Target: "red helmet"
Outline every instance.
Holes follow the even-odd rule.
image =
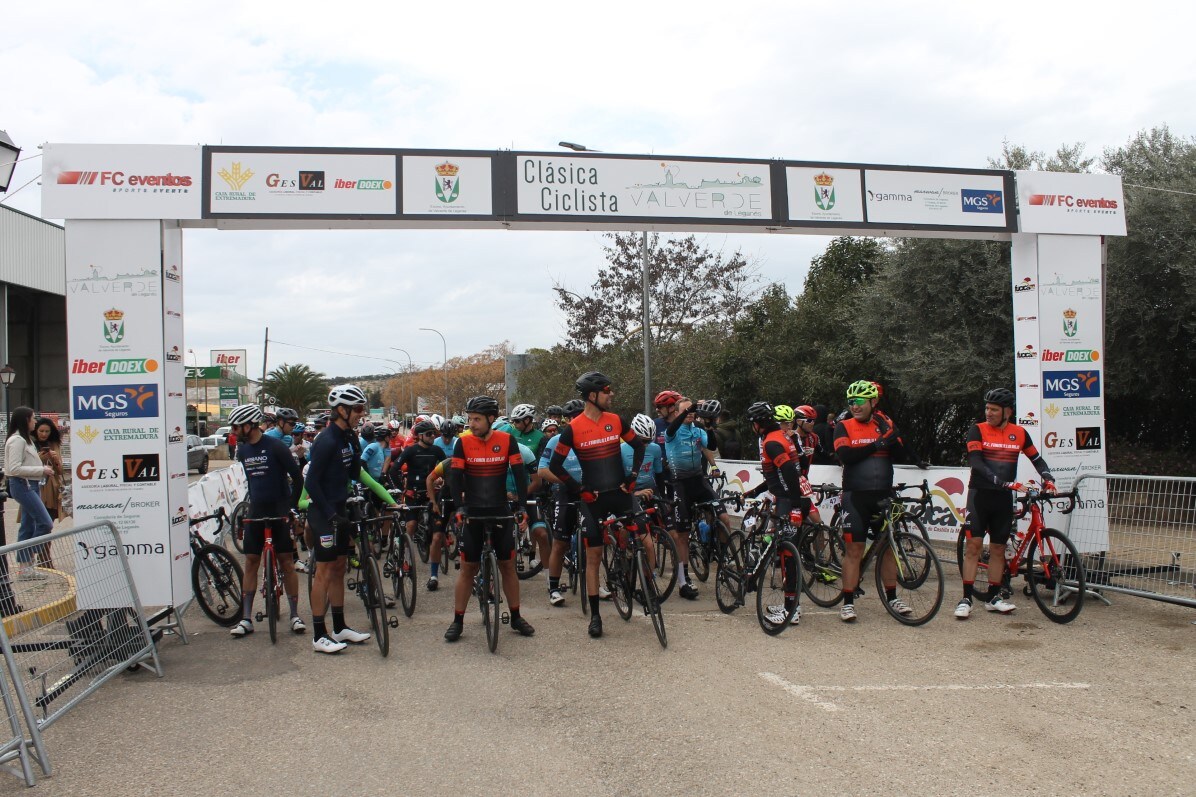
[[[875,386],[877,390],[877,398],[883,397],[884,393],[882,385],[878,382],[872,381],[871,384]]]
[[[809,405],[801,405],[795,408],[795,413],[798,417],[799,420],[817,420],[817,414],[813,407]]]
[[[671,390],[664,390],[657,395],[654,400],[654,405],[657,407],[671,406],[681,400],[682,396],[678,392]]]

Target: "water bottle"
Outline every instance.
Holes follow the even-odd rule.
[[[705,519],[700,519],[698,523],[699,537],[703,543],[708,543],[711,538],[711,528]]]
[[[1012,561],[1025,536],[1023,532],[1018,530],[1011,536],[1006,545],[1005,556],[1006,562]]]

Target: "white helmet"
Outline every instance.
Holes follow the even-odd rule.
[[[536,411],[534,405],[524,403],[514,407],[509,417],[511,421],[517,421],[533,417]]]
[[[634,416],[631,422],[632,429],[639,437],[651,440],[656,437],[656,426],[653,420],[646,415],[641,413]]]
[[[396,419],[391,419],[387,424],[388,428],[393,431],[397,431],[401,427],[401,423]]]
[[[444,422],[443,416],[436,414],[432,414],[427,420],[433,424],[437,431],[441,428]]]
[[[230,426],[236,426],[248,423],[260,423],[263,417],[263,413],[260,407],[255,404],[245,404],[237,407],[230,412],[228,420]]]
[[[546,431],[550,428],[554,429],[559,428],[560,424],[556,419],[552,418],[545,418],[541,425],[541,430]]]
[[[333,387],[330,391],[328,397],[328,403],[329,407],[366,405],[368,401],[364,393],[356,386],[349,384],[344,384]]]

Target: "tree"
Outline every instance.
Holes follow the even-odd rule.
[[[407,378],[412,380],[411,386],[418,400],[422,398],[424,406],[419,409],[440,413],[445,413],[445,379],[447,370],[449,414],[460,412],[466,400],[475,395],[492,395],[502,405],[505,401],[505,356],[514,352],[510,341],[503,341],[474,354],[450,359],[446,368],[434,367],[418,371],[410,375],[396,376],[388,381],[382,393],[385,404],[400,407],[409,406]]]
[[[262,386],[262,392],[271,395],[276,399],[279,406],[293,408],[302,415],[315,406],[326,403],[328,387],[327,379],[323,373],[315,372],[305,365],[294,365],[282,364],[270,372]]]

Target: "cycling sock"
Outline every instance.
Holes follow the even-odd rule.
[[[843,595],[843,599],[844,605],[854,605],[854,590],[844,590]]]
[[[430,564],[430,576],[433,578],[438,578],[439,562],[434,562]]]
[[[890,602],[897,598],[897,593],[895,585],[894,587],[886,587],[885,592],[886,600]]]
[[[328,636],[325,619],[325,615],[313,616],[313,637],[314,641],[318,641],[322,637]]]
[[[520,618],[520,612],[518,607],[512,607],[510,611],[510,619],[512,623]]]
[[[294,617],[298,616],[298,610],[297,612],[298,602],[298,595],[292,596],[288,595],[289,608],[290,612],[290,617]]]
[[[344,607],[331,606],[331,609],[334,633],[339,633],[347,627],[344,620]]]
[[[458,626],[463,626],[464,612],[454,612],[454,616],[453,623]]]
[[[682,563],[677,563],[677,577],[678,583],[682,584],[686,583],[686,565]]]
[[[253,603],[255,598],[256,592],[242,592],[242,600],[243,618],[247,620],[252,620],[253,615],[252,612]]]
[[[595,595],[588,596],[592,616],[598,616],[600,612],[600,601],[599,596]]]
[[[549,576],[548,583],[549,591],[555,591],[559,589],[560,585],[560,577],[555,577]]]
[[[973,597],[974,591],[974,582],[970,581],[963,581],[963,598],[970,601]]]

